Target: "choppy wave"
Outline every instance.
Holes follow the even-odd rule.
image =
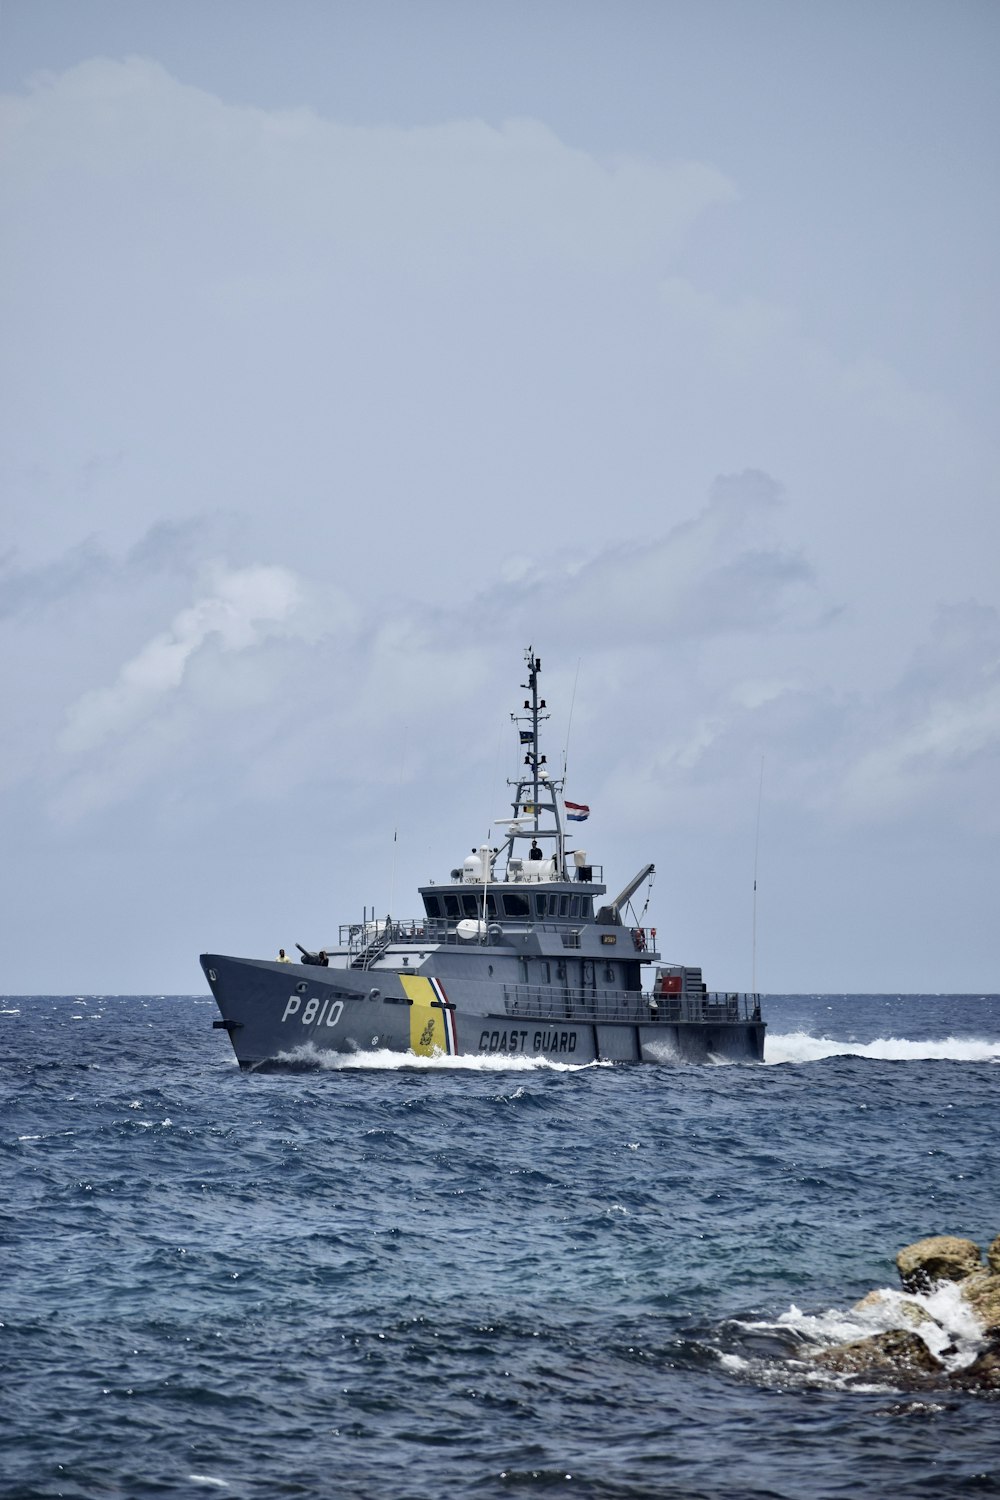
[[[836,1057],[855,1057],[883,1061],[907,1061],[1000,1062],[1000,1041],[950,1036],[945,1038],[913,1040],[897,1037],[882,1037],[866,1042],[837,1039],[800,1032],[769,1034],[765,1046],[765,1062],[769,1064],[814,1062]]]
[[[930,1233],[966,1234],[985,1246],[1000,1229],[995,1073],[974,1061],[1000,1056],[1000,1000],[778,997],[769,1008],[768,1062],[792,1066],[599,1065],[516,1057],[420,1058],[385,1052],[298,1058],[316,1072],[243,1076],[205,998],[5,997],[2,1034],[13,1061],[0,1070],[5,1400],[3,1496],[18,1500],[51,1496],[178,1500],[215,1493],[253,1500],[329,1495],[435,1500],[443,1493],[519,1499],[557,1489],[594,1500],[905,1495],[965,1500],[1000,1474],[1000,1425],[983,1396],[958,1388],[937,1399],[824,1370],[811,1351],[880,1330],[913,1297],[887,1291],[867,1310],[854,1300],[891,1280],[899,1246]],[[957,1357],[976,1342],[966,1309],[929,1307]]]

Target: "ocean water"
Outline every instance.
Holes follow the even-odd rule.
[[[873,1287],[896,1287],[895,1250],[926,1233],[957,1232],[986,1243],[1000,1231],[1000,996],[771,997],[765,1064],[576,1068],[491,1059],[407,1064],[379,1054],[305,1075],[241,1075],[207,997],[13,997],[0,1001],[0,1494],[7,1500],[41,1497],[385,1497],[778,1497],[782,1498],[1000,1495],[1000,1403],[957,1391],[914,1393],[883,1384],[851,1388],[812,1366],[806,1350],[874,1330],[851,1305]],[[978,1332],[947,1293],[937,1297],[960,1363],[972,1354]]]

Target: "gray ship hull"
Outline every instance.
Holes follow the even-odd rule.
[[[607,993],[584,1000],[559,992],[546,996],[500,980],[479,980],[460,974],[461,964],[443,964],[446,973],[316,966],[207,954],[200,961],[222,1016],[214,1025],[227,1031],[241,1069],[275,1071],[322,1066],[325,1058],[382,1050],[419,1056],[482,1056],[541,1059],[578,1065],[597,1062],[652,1063],[763,1060],[765,1026],[758,1015],[740,1013],[734,997],[710,997],[696,1014],[672,1015],[668,1005],[635,992]]]

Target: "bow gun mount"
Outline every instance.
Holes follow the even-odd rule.
[[[596,915],[596,924],[608,926],[624,926],[621,913],[623,908],[644,880],[653,873],[655,868],[653,863],[649,863],[641,869],[610,904],[600,907]]]

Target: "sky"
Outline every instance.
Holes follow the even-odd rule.
[[[997,407],[1000,336],[1000,6],[983,0],[367,0],[0,0],[0,887],[4,993],[201,993],[200,951],[274,956],[279,946],[328,944],[366,909],[415,916],[418,884],[441,878],[509,812],[525,647],[541,657],[549,762],[567,766],[566,795],[592,808],[578,835],[613,893],[649,860],[657,866],[647,920],[666,959],[702,966],[710,987],[771,992],[995,992],[1000,982],[1000,502]]]

